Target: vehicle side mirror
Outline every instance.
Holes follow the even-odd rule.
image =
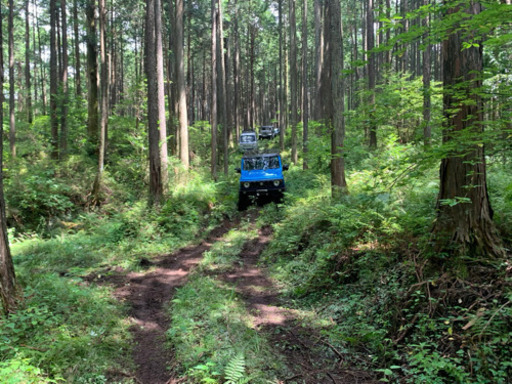
[[[283,167],[283,171],[285,171],[289,169],[289,165],[283,165],[282,169]]]
[[[241,173],[241,168],[235,168],[235,170],[237,173]]]

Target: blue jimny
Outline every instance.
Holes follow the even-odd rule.
[[[243,156],[241,162],[241,168],[236,169],[240,174],[238,208],[240,210],[245,210],[249,204],[256,200],[261,201],[264,199],[270,199],[278,203],[282,201],[285,190],[285,184],[283,175],[283,171],[288,169],[287,165],[283,166],[280,154],[276,153],[258,154]]]

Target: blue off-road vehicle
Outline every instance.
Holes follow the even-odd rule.
[[[255,201],[271,200],[277,202],[281,202],[285,191],[285,183],[283,175],[283,171],[288,169],[288,165],[283,165],[280,154],[276,153],[271,153],[267,154],[256,154],[243,156],[241,160],[241,168],[237,168],[237,172],[241,174],[239,182],[239,189],[238,210],[245,210],[249,204]]]

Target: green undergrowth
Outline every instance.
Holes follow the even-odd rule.
[[[131,336],[128,330],[129,325],[125,305],[114,299],[107,279],[111,275],[140,269],[141,261],[165,254],[196,241],[232,213],[216,196],[223,193],[222,184],[217,188],[211,183],[200,186],[192,184],[187,191],[175,189],[169,199],[158,209],[149,208],[144,200],[122,205],[119,201],[107,202],[101,209],[80,213],[71,221],[60,221],[60,225],[43,236],[30,232],[14,237],[11,247],[17,275],[17,281],[23,293],[16,311],[7,318],[0,319],[0,383],[43,383],[56,382],[86,384],[121,383],[126,384],[134,383],[131,356]],[[107,282],[103,285],[93,283],[98,280]]]
[[[509,260],[486,260],[463,256],[445,260],[444,266],[439,265],[439,255],[432,253],[429,236],[435,216],[435,205],[438,188],[436,168],[427,164],[415,164],[416,154],[405,147],[391,146],[387,152],[364,160],[356,172],[348,172],[349,194],[335,203],[322,189],[293,195],[279,217],[269,212],[263,214],[264,221],[274,227],[274,239],[264,252],[263,259],[273,277],[283,285],[283,293],[291,297],[295,308],[316,311],[319,332],[344,356],[346,365],[373,372],[382,382],[425,383],[509,383],[512,376],[512,282]],[[512,214],[512,176],[506,168],[489,166],[489,189],[498,227],[504,239],[509,239]]]
[[[169,309],[171,325],[167,333],[168,339],[174,349],[179,373],[190,383],[222,383],[229,384],[254,383],[276,383],[275,374],[284,368],[282,363],[272,352],[267,339],[252,327],[251,320],[244,303],[232,285],[221,279],[219,275],[229,271],[234,265],[241,263],[239,256],[245,243],[256,237],[258,232],[247,223],[242,223],[240,229],[231,231],[220,241],[215,243],[211,249],[205,253],[202,263],[191,275],[187,284],[177,291]]]

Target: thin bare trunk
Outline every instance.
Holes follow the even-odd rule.
[[[99,17],[100,39],[100,91],[100,129],[98,155],[98,167],[96,177],[93,188],[93,193],[94,203],[98,204],[100,202],[101,198],[100,194],[103,182],[103,178],[105,151],[106,137],[108,117],[108,91],[109,87],[108,74],[108,69],[106,55],[106,32],[107,18],[106,13],[105,0],[99,0]]]
[[[333,198],[338,199],[346,190],[347,185],[345,180],[344,159],[344,138],[345,134],[344,113],[344,81],[342,76],[343,66],[343,42],[340,4],[339,0],[329,0],[330,39],[329,47],[329,57],[331,73],[332,101],[333,105],[332,109],[333,113],[331,121],[332,123],[331,148],[331,178],[332,194]]]
[[[80,46],[79,42],[80,36],[79,36],[77,0],[74,0],[73,5],[73,20],[74,38],[75,68],[75,73],[74,77],[75,81],[75,90],[76,96],[81,97],[82,93],[81,84],[81,76],[80,53]]]
[[[59,145],[59,126],[57,113],[58,83],[58,65],[57,63],[58,59],[56,35],[57,23],[57,7],[56,0],[50,0],[50,80],[50,113],[51,135],[51,144],[52,150],[51,155],[52,159],[56,160],[58,159]]]
[[[31,50],[30,45],[30,35],[29,12],[29,0],[26,0],[25,7],[25,87],[26,97],[27,119],[29,124],[32,124],[33,120],[33,116],[31,80],[30,59],[30,54]]]
[[[68,106],[68,50],[67,27],[67,23],[66,0],[60,0],[61,7],[62,41],[62,66],[60,84],[61,92],[62,94],[60,99],[61,103],[60,114],[61,112],[60,121],[60,139],[59,158],[62,159],[66,156],[67,152],[68,130],[67,124]]]
[[[168,179],[168,156],[167,133],[165,101],[164,76],[163,55],[162,22],[161,0],[154,0],[155,36],[156,73],[157,79],[158,124],[159,136],[159,142],[161,175],[162,193],[166,191]]]
[[[210,113],[211,127],[211,173],[213,180],[217,180],[217,62],[217,23],[216,0],[211,0],[211,18],[212,22],[211,53],[211,109]]]
[[[184,75],[184,67],[183,48],[184,44],[183,31],[184,27],[183,23],[184,11],[184,5],[183,0],[176,0],[176,55],[177,86],[178,98],[178,110],[180,138],[180,158],[182,163],[185,168],[189,168],[189,141],[188,126],[186,85]]]
[[[424,138],[424,142],[425,146],[430,145],[431,141],[431,88],[431,46],[428,42],[429,37],[427,32],[425,32],[424,39],[425,48],[423,54],[423,110]],[[423,25],[426,29],[430,22],[428,14],[423,21]],[[424,5],[428,5],[430,0],[424,0]]]
[[[367,44],[368,66],[368,88],[370,93],[369,100],[370,107],[372,110],[375,103],[376,70],[375,54],[373,51],[375,45],[374,34],[374,19],[373,0],[368,0],[367,5]],[[371,149],[375,149],[377,146],[377,127],[375,121],[375,116],[370,112],[369,125],[369,145]]]
[[[303,102],[302,111],[303,133],[303,169],[308,169],[307,159],[308,147],[308,121],[309,117],[308,110],[308,93],[307,74],[308,68],[307,57],[308,53],[307,40],[308,36],[307,31],[307,1],[303,1],[303,8],[302,31],[302,88]]]
[[[219,93],[219,99],[221,108],[220,111],[220,120],[222,128],[222,141],[224,174],[227,176],[228,172],[229,158],[228,133],[227,110],[226,78],[226,72],[224,56],[224,47],[223,24],[223,13],[221,0],[217,0],[217,13],[218,21],[217,19],[218,58],[217,62],[218,66],[219,81],[220,89],[218,89]]]
[[[99,136],[98,84],[97,44],[95,10],[95,0],[88,0],[86,11],[87,25],[87,61],[88,83],[88,136],[93,148],[97,148]]]
[[[146,7],[145,47],[145,69],[147,80],[147,92],[148,100],[147,104],[149,155],[149,203],[159,205],[163,196],[163,191],[159,142],[160,137],[159,120],[160,115],[158,98],[159,94],[158,89],[157,60],[157,51],[155,20],[155,0],[146,0]]]
[[[0,135],[0,298],[4,314],[8,314],[14,307],[15,303],[15,289],[16,285],[15,272],[12,260],[9,244],[6,225],[5,204],[3,188],[3,135]],[[3,91],[4,77],[3,39],[2,17],[0,20],[0,127],[3,127],[3,109],[4,95]],[[2,5],[0,2],[0,15],[2,11]]]
[[[291,118],[292,138],[291,159],[293,164],[297,164],[298,160],[297,145],[297,136],[298,114],[298,91],[297,87],[298,83],[297,64],[297,44],[296,27],[295,4],[296,0],[289,0],[290,34],[290,50],[289,54],[290,58],[290,82],[291,104]]]
[[[14,159],[16,156],[16,137],[15,114],[15,77],[14,79],[15,72],[14,68],[15,64],[14,59],[14,4],[13,0],[9,0],[8,30],[8,34],[9,72],[9,114],[10,118],[9,123],[9,143],[11,155]]]

